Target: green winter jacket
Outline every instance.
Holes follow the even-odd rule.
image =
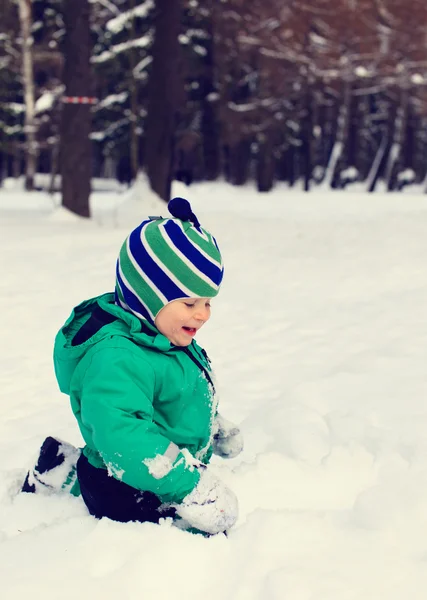
[[[82,451],[94,467],[108,469],[109,474],[135,488],[155,492],[163,502],[179,502],[196,486],[200,475],[192,463],[190,454],[204,463],[208,462],[212,453],[212,430],[216,409],[210,377],[210,366],[206,355],[194,341],[187,349],[174,346],[157,329],[141,322],[137,317],[114,304],[114,294],[107,294],[81,303],[76,307],[56,337],[54,351],[54,366],[60,390],[69,395],[72,409],[86,445]],[[102,318],[94,330],[88,327],[100,314]],[[96,332],[85,341],[84,329]]]

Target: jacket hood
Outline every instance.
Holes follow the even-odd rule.
[[[104,339],[119,336],[127,338],[140,345],[155,349],[161,352],[168,352],[176,350],[174,345],[152,325],[139,319],[131,313],[116,305],[113,293],[109,293],[87,300],[75,307],[67,320],[56,336],[54,347],[54,368],[60,390],[69,395],[71,379],[81,359],[95,344]],[[91,331],[84,331],[93,323],[95,323],[93,335],[88,335]],[[102,318],[97,317],[101,312]]]

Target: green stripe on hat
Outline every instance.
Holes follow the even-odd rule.
[[[159,228],[146,228],[146,240],[151,250],[156,255],[156,261],[159,265],[163,264],[173,274],[180,284],[186,287],[195,297],[213,297],[217,295],[218,289],[212,285],[210,285],[198,276],[167,243],[160,232]]]
[[[207,255],[220,265],[221,263],[221,259],[220,254],[215,245],[212,236],[208,232],[203,229],[202,230],[207,236],[207,240],[203,239],[194,229],[192,226],[185,226],[185,223],[184,226],[185,233],[190,240],[197,246]]]
[[[126,304],[126,301],[124,297],[121,289],[119,284],[117,280],[116,279],[116,284],[115,288],[120,301],[125,304]]]
[[[151,312],[155,315],[162,309],[165,303],[146,282],[140,272],[139,273],[129,258],[127,245],[126,241],[122,246],[119,257],[120,267],[125,279],[127,280],[137,296],[144,299],[144,302]]]

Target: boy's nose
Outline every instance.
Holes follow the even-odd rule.
[[[196,320],[202,321],[206,322],[209,319],[210,315],[208,307],[200,307],[196,312],[194,316]]]

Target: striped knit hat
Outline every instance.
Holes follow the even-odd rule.
[[[191,297],[198,298],[212,298],[218,294],[223,275],[223,267],[221,255],[215,239],[210,233],[201,227],[188,201],[181,198],[175,198],[169,202],[168,209],[174,218],[150,217],[133,230],[123,244],[117,261],[116,274],[115,300],[118,305],[134,314],[139,318],[153,323],[160,310],[171,301]]]

